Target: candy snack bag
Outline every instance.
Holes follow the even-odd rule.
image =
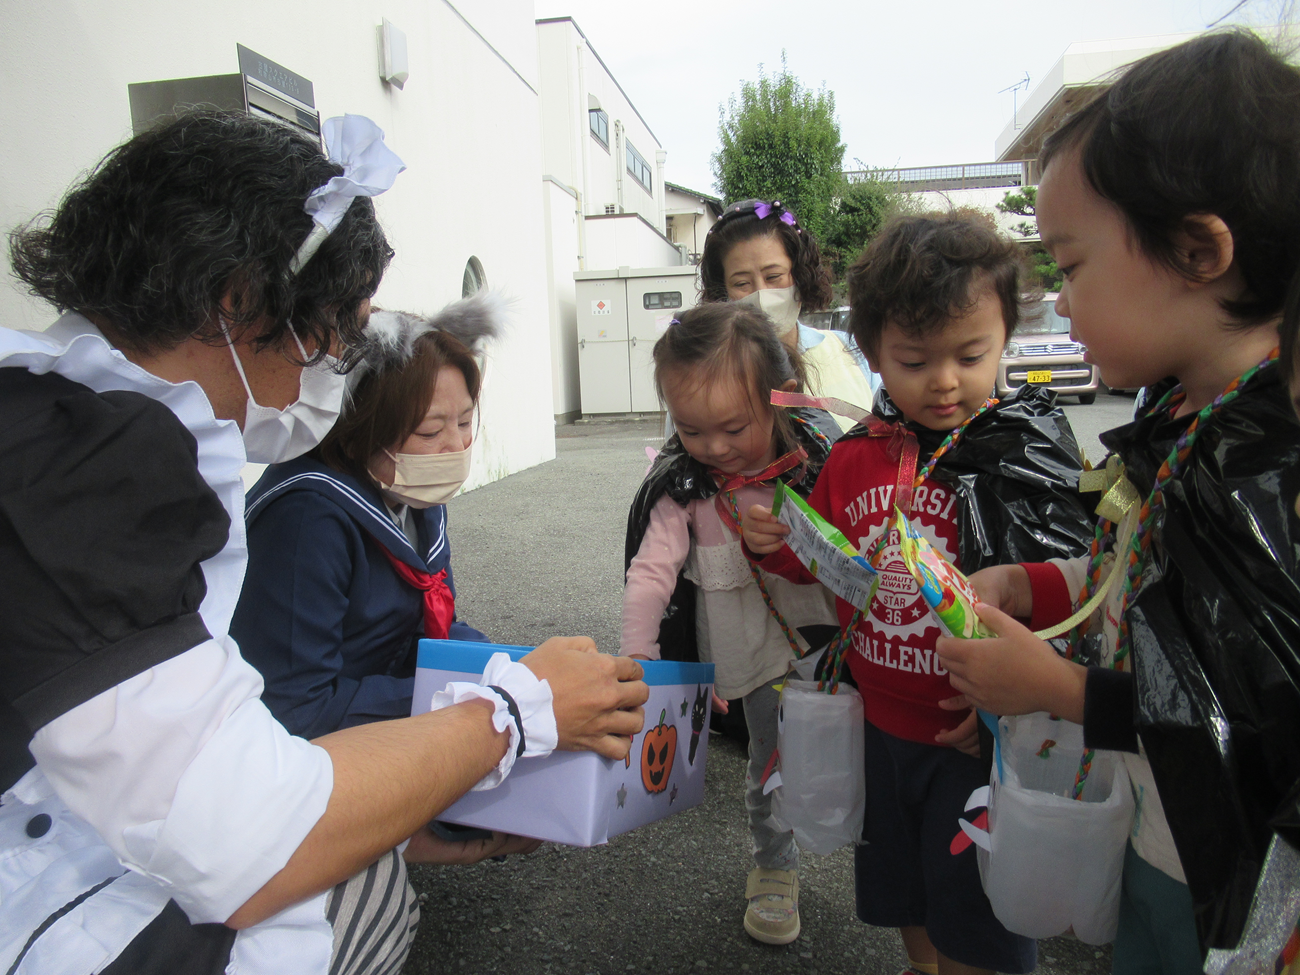
[[[901,553],[908,568],[918,583],[925,601],[931,608],[942,629],[947,635],[963,638],[983,638],[996,636],[979,619],[973,607],[980,600],[967,578],[953,565],[932,547],[927,539],[916,530],[902,512],[896,509],[896,527],[899,534]]]
[[[879,584],[879,574],[843,534],[811,507],[797,494],[782,483],[777,484],[771,513],[792,529],[785,542],[809,572],[836,595],[859,610],[865,610],[874,597]]]

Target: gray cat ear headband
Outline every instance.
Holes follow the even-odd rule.
[[[398,174],[406,168],[401,159],[385,145],[383,131],[372,121],[364,116],[348,114],[326,120],[322,128],[329,160],[343,167],[343,172],[316,189],[307,198],[303,207],[313,220],[312,230],[299,248],[290,265],[290,275],[297,275],[340,222],[354,199],[359,196],[374,197],[391,188]]]
[[[348,389],[355,389],[363,376],[373,371],[380,373],[405,367],[415,355],[415,344],[420,337],[440,330],[454,337],[481,358],[484,343],[499,336],[507,315],[509,301],[497,292],[481,291],[471,296],[449,304],[433,316],[423,316],[401,311],[376,310],[371,313],[361,344],[345,353],[346,359],[356,364],[348,371]]]

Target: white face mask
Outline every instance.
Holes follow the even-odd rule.
[[[220,324],[247,395],[247,401],[243,435],[247,459],[251,462],[271,464],[283,462],[298,457],[319,444],[337,420],[341,409],[347,378],[333,370],[338,360],[328,354],[322,361],[302,369],[298,399],[282,410],[256,404],[242,364],[231,342],[227,326],[223,319]],[[305,361],[308,354],[290,325],[290,333]]]
[[[393,482],[389,484],[375,477],[384,494],[389,500],[419,508],[445,503],[453,497],[468,477],[473,443],[462,451],[425,454],[387,453],[394,462]]]
[[[736,301],[736,304],[752,306],[759,309],[775,323],[777,334],[784,339],[797,327],[800,303],[795,293],[795,288],[791,286],[786,288],[757,290]]]

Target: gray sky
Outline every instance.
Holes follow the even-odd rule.
[[[716,150],[719,107],[764,65],[768,72],[779,68],[783,48],[791,71],[809,88],[825,86],[835,93],[847,168],[858,158],[869,166],[934,165],[992,160],[994,139],[1012,117],[1012,94],[998,92],[1029,74],[1034,87],[1072,42],[1199,30],[1231,8],[1232,0],[1081,0],[1027,3],[1022,0],[912,0],[884,4],[873,0],[749,0],[746,4],[713,0],[658,0],[645,4],[614,0],[535,0],[536,17],[572,16],[667,150],[667,180],[703,191],[715,192],[709,157]]]

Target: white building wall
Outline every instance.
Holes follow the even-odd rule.
[[[115,5],[89,0],[8,0],[0,42],[0,169],[12,177],[0,182],[0,224],[7,230],[55,204],[72,181],[131,133],[128,83],[237,72],[237,41],[311,80],[322,117],[352,112],[374,117],[409,168],[376,205],[397,255],[375,299],[380,306],[430,312],[459,297],[463,270],[471,254],[481,260],[489,285],[514,296],[513,322],[506,338],[489,351],[480,431],[469,485],[477,485],[554,457],[546,252],[542,196],[536,191],[542,166],[536,35],[531,0],[360,0],[231,0],[219,5],[178,4],[165,0],[129,0]],[[396,24],[408,37],[410,78],[403,91],[389,87],[378,78],[375,29],[383,17]],[[0,287],[0,323],[40,329],[54,319],[53,310],[23,294],[11,279]]]
[[[581,190],[585,214],[604,214],[610,205],[618,212],[637,212],[662,232],[663,189],[658,154],[664,149],[603,64],[593,47],[572,19],[538,22],[537,27],[546,172]],[[630,142],[645,160],[651,172],[649,192],[628,173],[623,142]],[[590,133],[588,111],[597,106],[609,116],[608,149]]]
[[[543,173],[583,192],[584,187],[583,175],[586,165],[583,155],[587,136],[586,97],[579,84],[578,43],[582,41],[575,31],[562,29],[565,25],[538,24],[535,29],[538,54],[539,96],[543,146]]]
[[[665,187],[665,212],[668,219],[666,234],[673,243],[685,246],[690,253],[697,254],[702,252],[706,235],[718,218],[704,200],[697,196],[669,187]]]
[[[588,254],[587,269],[594,270],[612,269],[620,267],[643,268],[679,266],[683,264],[680,251],[662,236],[653,230],[633,213],[620,216],[594,217],[585,220],[586,245]]]
[[[999,229],[1013,238],[1020,239],[1021,235],[1015,229],[1018,224],[1025,223],[1035,226],[1035,218],[1012,214],[1004,214],[996,209],[996,205],[1003,200],[1008,191],[1019,192],[1019,187],[991,187],[919,192],[912,194],[923,211],[935,210],[944,212],[965,207],[971,207],[988,212],[996,221]]]
[[[542,143],[542,179],[550,257],[547,269],[554,412],[557,419],[581,414],[573,272],[588,269],[677,266],[683,263],[681,254],[666,238],[663,165],[666,154],[574,21],[566,18],[539,22],[535,25]],[[651,170],[649,191],[627,171],[625,144],[634,146]],[[603,145],[591,132],[589,112],[594,107],[607,113],[608,143]],[[584,216],[579,224],[575,211]]]
[[[548,308],[552,357],[552,377],[553,411],[556,417],[575,418],[581,413],[578,348],[577,344],[574,271],[580,247],[579,236],[579,216],[576,197],[569,192],[570,187],[558,185],[554,180],[543,180],[547,241]]]

